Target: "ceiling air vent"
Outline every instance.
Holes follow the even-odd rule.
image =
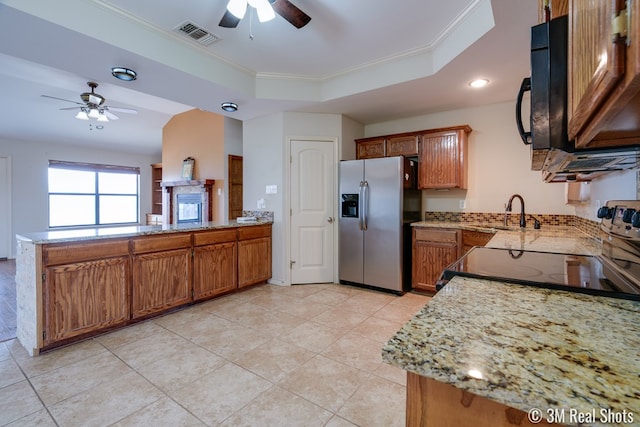
[[[211,33],[195,24],[187,21],[177,26],[174,30],[179,33],[185,35],[199,43],[203,45],[208,46],[217,41],[221,39],[220,37],[212,33]]]

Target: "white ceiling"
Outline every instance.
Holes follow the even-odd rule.
[[[234,30],[217,26],[228,0],[63,0],[0,0],[0,110],[0,135],[2,139],[40,141],[103,146],[145,153],[160,153],[162,127],[173,115],[195,107],[242,120],[246,120],[280,111],[297,111],[344,114],[364,124],[515,99],[521,79],[529,74],[529,28],[537,22],[537,0],[401,0],[397,1],[345,0],[289,0],[313,18],[308,25],[298,30],[279,16],[263,24],[248,14]],[[79,93],[87,91],[86,81],[96,81],[108,105],[137,109],[138,115],[117,113],[121,120],[106,123],[103,130],[91,129],[87,122],[74,119],[75,111],[59,110],[73,103],[40,97],[44,94],[79,102]],[[205,47],[173,31],[189,20],[221,38]],[[137,70],[139,78],[134,82],[121,82],[109,75],[112,66],[124,66]],[[492,82],[483,90],[471,89],[468,82],[481,76]],[[219,108],[222,101],[234,101],[240,106],[236,113],[226,113]]]

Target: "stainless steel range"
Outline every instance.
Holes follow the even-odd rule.
[[[462,257],[443,271],[439,288],[445,285],[447,281],[456,276],[482,278],[520,284],[592,294],[640,301],[640,201],[624,201],[619,200],[610,202],[598,210],[597,216],[601,219],[601,228],[605,234],[601,256],[590,256],[556,253],[475,247]]]

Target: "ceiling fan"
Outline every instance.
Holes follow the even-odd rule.
[[[111,120],[117,120],[120,118],[110,111],[115,111],[130,114],[137,114],[137,110],[126,108],[109,106],[105,105],[106,99],[101,95],[94,92],[98,85],[96,82],[87,82],[87,85],[91,88],[91,92],[84,92],[80,94],[81,102],[74,101],[47,95],[41,95],[41,97],[49,98],[77,104],[78,106],[62,108],[59,110],[71,110],[78,109],[80,110],[75,117],[81,120],[95,119],[102,122],[107,122]]]
[[[297,28],[302,28],[312,19],[288,0],[229,0],[227,9],[218,26],[229,28],[235,28],[244,16],[248,4],[256,9],[258,13],[258,17],[261,22],[267,21],[275,17],[274,10],[286,20]]]

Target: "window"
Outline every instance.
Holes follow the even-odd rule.
[[[139,168],[105,165],[67,162],[50,160],[48,171],[49,217],[49,227],[90,226],[120,224],[138,223],[139,189]]]

